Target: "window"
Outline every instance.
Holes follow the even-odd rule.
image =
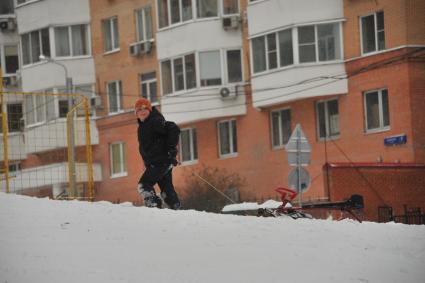
[[[6,75],[15,74],[18,69],[19,69],[18,48],[15,44],[11,46],[0,46],[0,68],[4,71]]]
[[[191,128],[189,129],[182,129],[180,135],[180,159],[182,163],[188,162],[195,161],[198,159],[197,147],[197,133],[196,128]]]
[[[331,23],[329,24],[324,24],[312,26],[306,26],[298,27],[299,60],[300,63],[329,61],[341,59],[340,27],[340,23]]]
[[[383,130],[388,129],[390,124],[389,113],[389,107],[388,92],[386,89],[382,89],[382,90],[367,92],[364,95],[365,112],[366,120],[366,131]]]
[[[192,0],[158,0],[158,14],[159,28],[163,28],[168,26],[176,24],[190,20],[193,18],[192,7]]]
[[[235,14],[239,14],[239,1],[237,0],[223,0],[223,15]]]
[[[227,81],[230,83],[241,82],[242,80],[242,67],[241,50],[227,50],[226,53],[227,59],[226,57],[227,67]]]
[[[117,113],[121,111],[123,106],[122,89],[121,81],[112,81],[114,82],[110,82],[107,84],[107,88],[109,107],[109,113]]]
[[[288,29],[255,38],[252,40],[253,58],[254,63],[253,68],[254,73],[258,73],[263,71],[275,69],[279,67],[284,67],[293,64],[293,51],[292,30]]]
[[[384,20],[384,14],[382,11],[374,14],[363,17],[361,17],[361,33],[362,49],[362,53],[364,54],[381,50],[385,49],[385,43]]]
[[[153,38],[152,21],[152,8],[149,6],[142,9],[135,11],[136,19],[136,28],[137,36],[136,41],[141,42],[152,39]]]
[[[40,55],[42,54],[50,58],[50,48],[49,31],[46,27],[45,29],[35,31],[21,35],[21,39],[23,59],[23,65],[33,64],[40,61]]]
[[[36,95],[31,95],[33,96],[25,96],[24,101],[26,120],[26,125],[30,125],[38,123],[45,122],[46,120],[46,108],[45,97],[40,95],[34,96]]]
[[[153,103],[158,103],[157,90],[157,86],[156,73],[154,72],[149,72],[151,73],[146,73],[141,75],[140,78],[140,86],[141,96],[148,99]]]
[[[196,87],[196,75],[195,54],[191,54],[176,58],[172,60],[168,60],[161,62],[162,84],[163,94],[169,94],[173,92],[190,89]]]
[[[221,68],[220,51],[208,51],[206,52],[200,52],[199,54],[200,76],[201,86],[207,86],[220,85],[222,84],[221,75]]]
[[[15,104],[7,104],[6,109],[3,109],[6,111],[7,115],[7,120],[8,124],[7,130],[8,128],[8,132],[17,132],[21,131],[21,121],[23,117],[23,115],[22,104],[18,103],[13,103]],[[2,123],[0,123],[0,135],[2,132]],[[1,108],[1,103],[0,106]]]
[[[291,109],[282,109],[284,110],[272,111],[271,113],[271,117],[272,139],[272,144],[273,148],[280,148],[284,147],[287,143],[291,135]]]
[[[201,18],[216,17],[218,16],[218,1],[216,0],[196,0],[197,16],[197,18]]]
[[[126,154],[126,148],[125,143],[121,142],[117,143],[110,144],[111,171],[111,177],[120,177],[125,176],[127,175]]]
[[[118,23],[118,19],[117,17],[113,17],[102,21],[104,22],[103,23],[104,43],[104,51],[107,52],[114,51],[119,49],[119,40]]]
[[[13,0],[4,0],[0,1],[0,15],[14,14],[14,5]]]
[[[316,104],[317,108],[317,116],[318,138],[321,139],[335,137],[339,136],[340,132],[339,125],[339,119],[338,100],[330,100],[328,101],[319,102]]]
[[[72,25],[74,26],[58,27],[54,27],[55,39],[56,55],[57,57],[80,56],[89,54],[88,38],[87,25]]]
[[[233,155],[237,154],[237,137],[236,124],[236,120],[230,120],[226,121],[223,121],[218,123],[219,140],[219,152],[221,157],[229,156],[229,155],[233,156]]]

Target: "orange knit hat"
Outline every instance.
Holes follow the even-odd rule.
[[[139,98],[135,103],[134,109],[135,107],[135,112],[136,112],[141,109],[147,109],[151,112],[152,111],[152,107],[151,103],[148,99],[144,98]]]

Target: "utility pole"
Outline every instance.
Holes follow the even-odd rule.
[[[66,76],[66,89],[68,96],[68,113],[70,114],[69,125],[69,134],[68,138],[69,144],[68,143],[69,166],[69,185],[70,189],[69,192],[71,198],[79,197],[79,194],[76,189],[76,176],[75,153],[75,131],[74,124],[75,112],[70,113],[74,106],[73,97],[68,94],[73,93],[73,85],[72,78]]]

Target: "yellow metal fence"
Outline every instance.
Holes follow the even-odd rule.
[[[92,139],[89,103],[89,99],[85,95],[46,92],[40,93],[4,92],[0,85],[1,106],[1,132],[2,136],[0,148],[0,192],[40,196],[46,196],[59,199],[75,198],[92,200],[94,196],[94,190],[92,152]]]

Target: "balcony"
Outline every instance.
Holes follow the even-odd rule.
[[[7,140],[8,148],[8,159],[9,161],[14,160],[23,160],[27,158],[27,154],[25,150],[24,136],[22,132],[17,132],[19,133],[9,133],[8,136]],[[3,138],[1,134],[0,137],[1,140],[0,143],[1,148],[0,149],[0,161],[4,161],[4,153]]]
[[[43,124],[30,127],[25,130],[25,152],[28,154],[39,153],[60,148],[67,148],[67,130],[66,119],[57,119]],[[82,118],[78,118],[75,122],[75,146],[86,146],[85,133],[85,120]],[[99,144],[99,136],[95,121],[91,119],[90,124],[90,131],[91,135],[90,139],[91,145]]]

